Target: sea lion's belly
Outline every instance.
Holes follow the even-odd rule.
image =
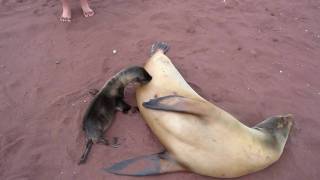
[[[137,103],[142,116],[147,123],[162,143],[173,138],[170,136],[177,136],[185,137],[185,134],[198,128],[192,127],[192,125],[196,126],[199,122],[192,116],[186,114],[152,110],[146,108],[142,106],[142,103],[154,98],[170,95],[177,95],[189,97],[197,99],[202,99],[185,81],[178,71],[174,67],[170,60],[165,56],[160,53],[157,53],[149,60],[145,66],[145,68],[152,77],[152,80],[147,84],[137,89],[136,94]]]

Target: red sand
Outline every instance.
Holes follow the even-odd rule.
[[[320,54],[320,0],[226,0],[227,6],[220,0],[173,0],[167,1],[145,0],[95,0],[91,3],[97,12],[93,18],[84,19],[76,1],[73,5],[73,23],[63,24],[57,20],[60,13],[60,1],[15,0],[1,0],[0,17],[0,180],[25,180],[62,179],[66,180],[109,179],[212,179],[190,173],[178,173],[159,176],[138,178],[117,176],[103,172],[101,168],[134,156],[159,152],[162,148],[141,118],[139,114],[129,115],[118,114],[115,122],[106,137],[119,136],[123,141],[122,146],[117,149],[99,145],[94,146],[87,163],[81,166],[76,165],[83,150],[84,137],[80,129],[82,115],[91,98],[88,94],[89,88],[100,88],[108,78],[121,69],[130,65],[143,64],[147,59],[150,46],[156,40],[167,41],[172,46],[169,56],[186,79],[203,96],[233,114],[244,123],[251,126],[274,114],[291,113],[295,114],[295,127],[288,141],[283,155],[279,161],[270,167],[260,172],[239,179],[258,180],[298,180],[302,179],[315,180],[320,176],[319,166],[320,158],[320,80],[319,62]],[[127,91],[127,97],[134,103],[134,92],[132,88]],[[118,54],[112,55],[113,49],[117,50]]]

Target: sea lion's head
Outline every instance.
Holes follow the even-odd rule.
[[[271,135],[277,144],[283,144],[285,143],[287,139],[291,129],[293,125],[293,116],[292,114],[289,114],[285,115],[279,115],[270,117],[265,120],[254,127],[256,129],[267,133]]]

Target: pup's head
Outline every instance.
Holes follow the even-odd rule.
[[[132,67],[131,67],[125,70],[125,75],[128,82],[136,82],[141,84],[145,84],[152,80],[152,78],[150,74],[142,67],[136,66]]]
[[[152,80],[152,78],[150,74],[143,68],[142,68],[138,70],[137,71],[137,77],[136,81],[142,84],[145,84]]]

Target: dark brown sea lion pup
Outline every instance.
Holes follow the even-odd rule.
[[[292,126],[292,115],[286,115],[273,116],[251,128],[247,127],[230,114],[213,104],[203,98],[194,91],[183,78],[165,54],[168,48],[165,43],[156,43],[153,47],[153,54],[144,67],[153,78],[151,82],[144,86],[138,88],[136,92],[136,97],[140,112],[146,122],[165,148],[166,152],[150,155],[142,156],[117,163],[105,170],[114,174],[138,176],[151,175],[180,171],[188,171],[211,177],[227,178],[238,177],[264,169],[278,160],[282,153],[290,131]]]
[[[117,110],[125,113],[130,110],[131,106],[127,104],[124,100],[124,90],[127,85],[132,82],[143,84],[148,83],[152,78],[148,73],[143,67],[133,66],[135,67],[130,67],[123,70],[118,73],[105,83],[101,90],[96,94],[94,98],[91,102],[85,113],[83,120],[83,130],[86,136],[86,145],[85,150],[79,162],[80,165],[85,162],[93,144],[94,143],[101,143],[107,145],[110,143],[104,138],[104,133],[110,126],[113,121],[114,115]]]

